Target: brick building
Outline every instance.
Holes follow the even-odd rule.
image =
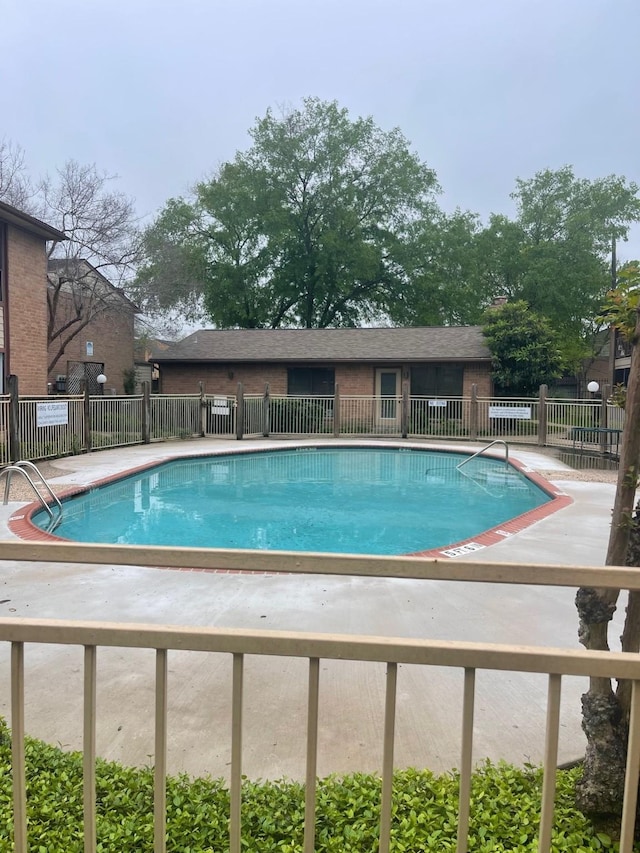
[[[46,242],[66,240],[64,233],[0,201],[0,393],[6,393],[8,375],[18,375],[20,394],[45,394],[47,390],[47,308],[45,282],[47,269]]]
[[[480,327],[452,327],[271,330],[201,330],[162,351],[153,354],[153,361],[159,365],[161,393],[182,393],[197,392],[202,382],[207,393],[234,394],[240,381],[246,393],[262,393],[267,382],[273,395],[332,395],[337,384],[342,395],[391,396],[399,394],[403,381],[408,381],[412,396],[441,397],[468,396],[474,383],[480,396],[491,396],[491,356]]]
[[[54,392],[79,393],[82,382],[86,382],[92,394],[101,392],[95,378],[102,372],[108,378],[103,393],[124,394],[124,372],[134,370],[134,322],[138,309],[119,288],[112,285],[105,276],[84,259],[51,259],[48,266],[50,302],[55,295],[55,305],[53,309],[54,331],[63,330],[49,345],[49,361],[57,360],[50,370],[48,379]]]

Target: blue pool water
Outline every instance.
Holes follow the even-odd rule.
[[[466,457],[461,454],[390,448],[381,449],[336,447],[300,449],[213,456],[169,462],[64,501],[63,521],[54,531],[59,537],[85,542],[308,551],[396,555],[443,547],[476,535],[550,500],[548,495],[509,465],[483,457],[472,459],[460,472],[455,467]],[[32,520],[46,530],[48,517],[40,511]]]

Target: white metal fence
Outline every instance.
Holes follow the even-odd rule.
[[[310,397],[241,393],[237,395],[141,395],[121,397],[101,396],[21,397],[18,403],[16,440],[11,442],[11,397],[0,397],[0,464],[7,464],[13,453],[24,459],[45,459],[97,449],[153,441],[209,435],[228,438],[304,435],[355,437],[359,435],[481,440],[502,439],[508,441],[617,454],[624,422],[624,410],[596,399],[576,400],[545,398],[435,398],[403,396],[391,397],[345,395]]]
[[[490,670],[546,674],[548,678],[546,730],[544,736],[544,777],[540,795],[539,852],[550,853],[560,724],[560,696],[563,676],[589,676],[630,679],[633,686],[620,848],[620,853],[632,852],[640,765],[640,658],[636,653],[604,652],[531,646],[286,631],[78,622],[0,618],[0,644],[10,644],[14,851],[28,852],[28,796],[25,755],[25,662],[41,643],[84,646],[83,766],[84,848],[88,853],[98,850],[96,791],[96,684],[100,674],[97,664],[97,647],[155,650],[154,852],[163,853],[172,845],[166,837],[167,742],[170,737],[168,687],[171,677],[169,663],[174,650],[224,654],[232,659],[230,727],[231,750],[229,832],[229,853],[239,853],[249,842],[242,824],[243,722],[246,655],[294,657],[307,659],[307,715],[300,723],[305,733],[306,751],[304,853],[315,851],[316,784],[321,661],[334,659],[386,663],[384,726],[381,734],[382,776],[378,851],[388,853],[392,831],[401,842],[401,829],[394,822],[393,778],[398,666],[451,667],[464,672],[460,740],[460,774],[456,853],[467,852],[470,817],[472,813],[471,780],[475,726],[474,711],[476,672]],[[640,569],[459,563],[402,558],[329,556],[98,545],[2,542],[2,559],[123,565],[217,567],[234,570],[430,580],[543,585],[550,586],[640,589]],[[505,726],[510,725],[507,707],[500,718]],[[490,843],[490,827],[484,840]]]
[[[62,397],[21,397],[18,406],[18,436],[19,458],[28,460],[52,458],[79,453],[84,449],[85,421],[84,400],[82,396],[73,395]]]
[[[241,410],[243,425],[242,434],[247,437],[257,437],[262,436],[266,431],[268,434],[268,428],[265,422],[265,410],[266,412],[265,398],[263,394],[253,395],[244,395],[241,406]]]
[[[269,415],[268,433],[274,435],[320,435],[333,434],[334,398],[321,396],[315,397],[304,397],[272,396],[269,402]]]
[[[91,427],[91,448],[97,449],[141,443],[143,439],[143,426],[142,422],[143,408],[143,400],[142,396],[117,397],[113,396],[98,396],[90,398],[89,420]]]
[[[4,465],[8,464],[10,460],[9,443],[9,396],[0,395],[0,465]]]
[[[497,438],[513,442],[536,443],[539,430],[539,400],[532,398],[496,398],[488,399],[484,398],[478,400],[478,437],[490,439]]]
[[[416,436],[462,438],[469,436],[472,428],[471,419],[471,400],[463,398],[440,398],[410,397],[409,435]]]
[[[202,433],[202,400],[200,395],[151,395],[150,400],[150,434],[151,440],[159,440],[173,438],[189,438]]]
[[[235,436],[237,420],[237,400],[235,395],[208,395],[203,402],[205,412],[204,429],[205,434],[229,437]]]

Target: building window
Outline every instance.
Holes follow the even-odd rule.
[[[631,342],[625,340],[617,329],[614,330],[615,342],[615,359],[627,358],[631,356],[632,348]]]
[[[334,369],[322,368],[300,368],[294,367],[288,369],[288,394],[292,396],[333,396],[335,388],[335,373]]]
[[[436,364],[414,365],[411,370],[411,395],[429,397],[462,397],[464,368],[461,364]]]

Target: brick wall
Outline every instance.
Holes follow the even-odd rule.
[[[15,226],[7,225],[7,273],[9,316],[9,372],[18,376],[20,394],[47,394],[47,326],[45,241],[40,237],[31,234]]]
[[[282,395],[287,393],[287,365],[264,364],[260,365],[229,364],[223,365],[189,364],[162,364],[160,370],[160,392],[168,394],[199,393],[199,382],[203,383],[206,394],[236,395],[238,383],[242,383],[244,392],[248,394],[264,393],[265,383],[269,383],[271,395]],[[372,365],[335,365],[335,382],[339,385],[340,395],[375,395],[376,368]],[[470,396],[472,384],[477,384],[479,396],[491,396],[490,367],[485,363],[465,365],[463,384],[463,395]],[[409,372],[409,365],[403,365],[404,371]],[[319,363],[316,367],[331,367]]]
[[[49,382],[55,383],[57,374],[67,374],[67,361],[99,362],[104,364],[104,372],[107,377],[105,388],[105,394],[115,393],[124,394],[123,371],[134,367],[134,314],[124,303],[122,308],[107,310],[100,314],[75,336],[66,346],[63,354],[49,376]],[[63,321],[70,306],[70,295],[61,293],[61,302],[67,302],[58,306],[57,317],[59,323]],[[87,342],[93,343],[93,355],[87,355]],[[51,351],[57,351],[59,345],[54,344]]]
[[[491,378],[491,370],[490,365],[483,363],[465,365],[463,380],[463,396],[468,397],[471,395],[471,385],[477,384],[477,393],[479,397],[491,397],[493,393],[493,384]]]

